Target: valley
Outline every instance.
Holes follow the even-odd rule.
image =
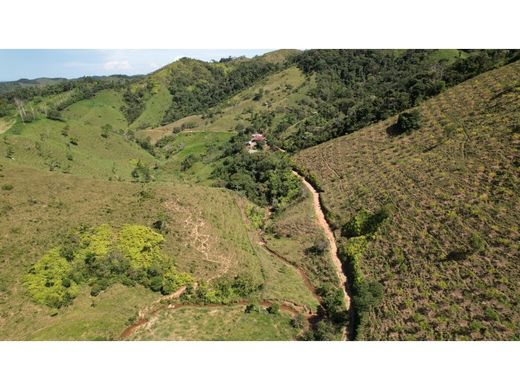
[[[11,82],[0,89],[0,340],[510,340],[520,338],[518,235],[519,204],[518,153],[520,58],[516,50],[281,50],[250,58],[241,57],[209,62],[183,58],[147,75]]]

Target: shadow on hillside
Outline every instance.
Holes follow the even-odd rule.
[[[394,123],[386,128],[386,133],[391,137],[395,137],[399,135],[403,134],[403,132],[397,124],[398,123]]]

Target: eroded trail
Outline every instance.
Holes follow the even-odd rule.
[[[321,226],[329,243],[329,249],[333,264],[344,294],[345,305],[348,309],[350,306],[350,298],[347,291],[347,280],[343,270],[343,266],[337,254],[338,251],[334,235],[328,223],[325,218],[320,202],[319,195],[315,188],[303,177],[295,171],[292,173],[298,177],[312,195],[313,205],[317,219],[318,224]]]

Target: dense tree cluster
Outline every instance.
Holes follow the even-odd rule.
[[[431,50],[408,50],[404,51],[388,50],[308,50],[295,57],[294,61],[305,74],[316,76],[316,86],[310,95],[316,100],[316,109],[318,113],[302,123],[295,132],[284,143],[284,148],[292,151],[301,149],[356,130],[369,124],[379,121],[416,105],[422,101],[441,92],[445,87],[453,85],[498,66],[514,61],[520,57],[520,50],[481,50],[461,52],[459,59],[440,56]]]
[[[71,303],[78,293],[80,284],[88,284],[91,290],[90,294],[94,297],[114,283],[122,283],[126,285],[140,284],[153,290],[168,294],[191,282],[191,277],[187,274],[177,272],[173,260],[162,252],[161,245],[164,240],[162,235],[145,226],[137,225],[124,225],[119,232],[115,232],[108,224],[89,229],[85,228],[71,235],[59,246],[48,251],[31,269],[25,277],[24,284],[32,298],[38,303],[57,308]]]
[[[209,108],[218,104],[226,98],[251,85],[256,81],[278,68],[277,66],[258,58],[250,60],[228,60],[215,64],[184,58],[176,63],[169,76],[168,87],[172,97],[172,103],[165,115],[162,122],[169,123],[186,116],[203,112]]]
[[[228,156],[224,158],[212,174],[217,180],[217,184],[242,193],[255,203],[262,206],[271,206],[275,209],[283,208],[300,194],[300,184],[298,179],[292,174],[290,165],[285,155],[280,152],[271,152],[259,151],[255,153],[248,153],[243,150],[243,142],[240,142],[240,136],[236,136],[232,141],[227,151]]]

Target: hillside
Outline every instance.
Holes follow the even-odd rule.
[[[517,50],[449,50],[280,50],[252,58],[239,57],[210,62],[184,58],[145,76],[86,77],[32,87],[18,86],[0,96],[0,339],[262,340],[427,339],[515,339],[519,337],[518,244],[518,111],[519,66]],[[403,133],[402,126],[420,127]],[[321,206],[315,190],[322,190]]]
[[[314,310],[318,303],[297,271],[262,248],[255,236],[255,229],[246,219],[247,202],[229,191],[205,187],[159,184],[147,187],[134,183],[110,182],[24,168],[8,163],[2,163],[1,170],[0,212],[2,221],[0,225],[1,247],[0,292],[0,339],[117,339],[126,326],[135,321],[137,312],[153,305],[162,295],[139,285],[125,285],[118,283],[93,296],[91,292],[92,286],[84,285],[72,304],[58,309],[42,306],[32,301],[23,286],[23,281],[28,269],[48,250],[63,242],[73,230],[85,225],[93,227],[108,223],[116,230],[127,224],[154,225],[165,238],[163,249],[168,256],[173,256],[178,271],[187,272],[200,283],[222,283],[222,279],[240,275],[263,287],[245,300],[252,301],[287,302]],[[283,327],[286,337],[295,336],[290,325],[291,316],[273,319],[278,327]],[[222,311],[226,318],[242,314],[245,303],[234,305],[235,312]],[[202,323],[195,321],[191,326],[199,336],[205,331]],[[255,333],[246,334],[241,337],[252,338]],[[263,331],[258,327],[251,332]]]
[[[299,152],[293,160],[322,187],[322,199],[337,230],[337,236],[354,291],[369,283],[381,286],[384,292],[380,302],[367,303],[366,296],[354,296],[354,309],[358,314],[357,338],[372,340],[443,340],[518,339],[520,335],[520,282],[518,221],[520,217],[518,163],[520,112],[520,61],[483,74],[450,89],[417,106],[422,118],[420,129],[400,135],[395,134],[396,116],[359,131]]]

